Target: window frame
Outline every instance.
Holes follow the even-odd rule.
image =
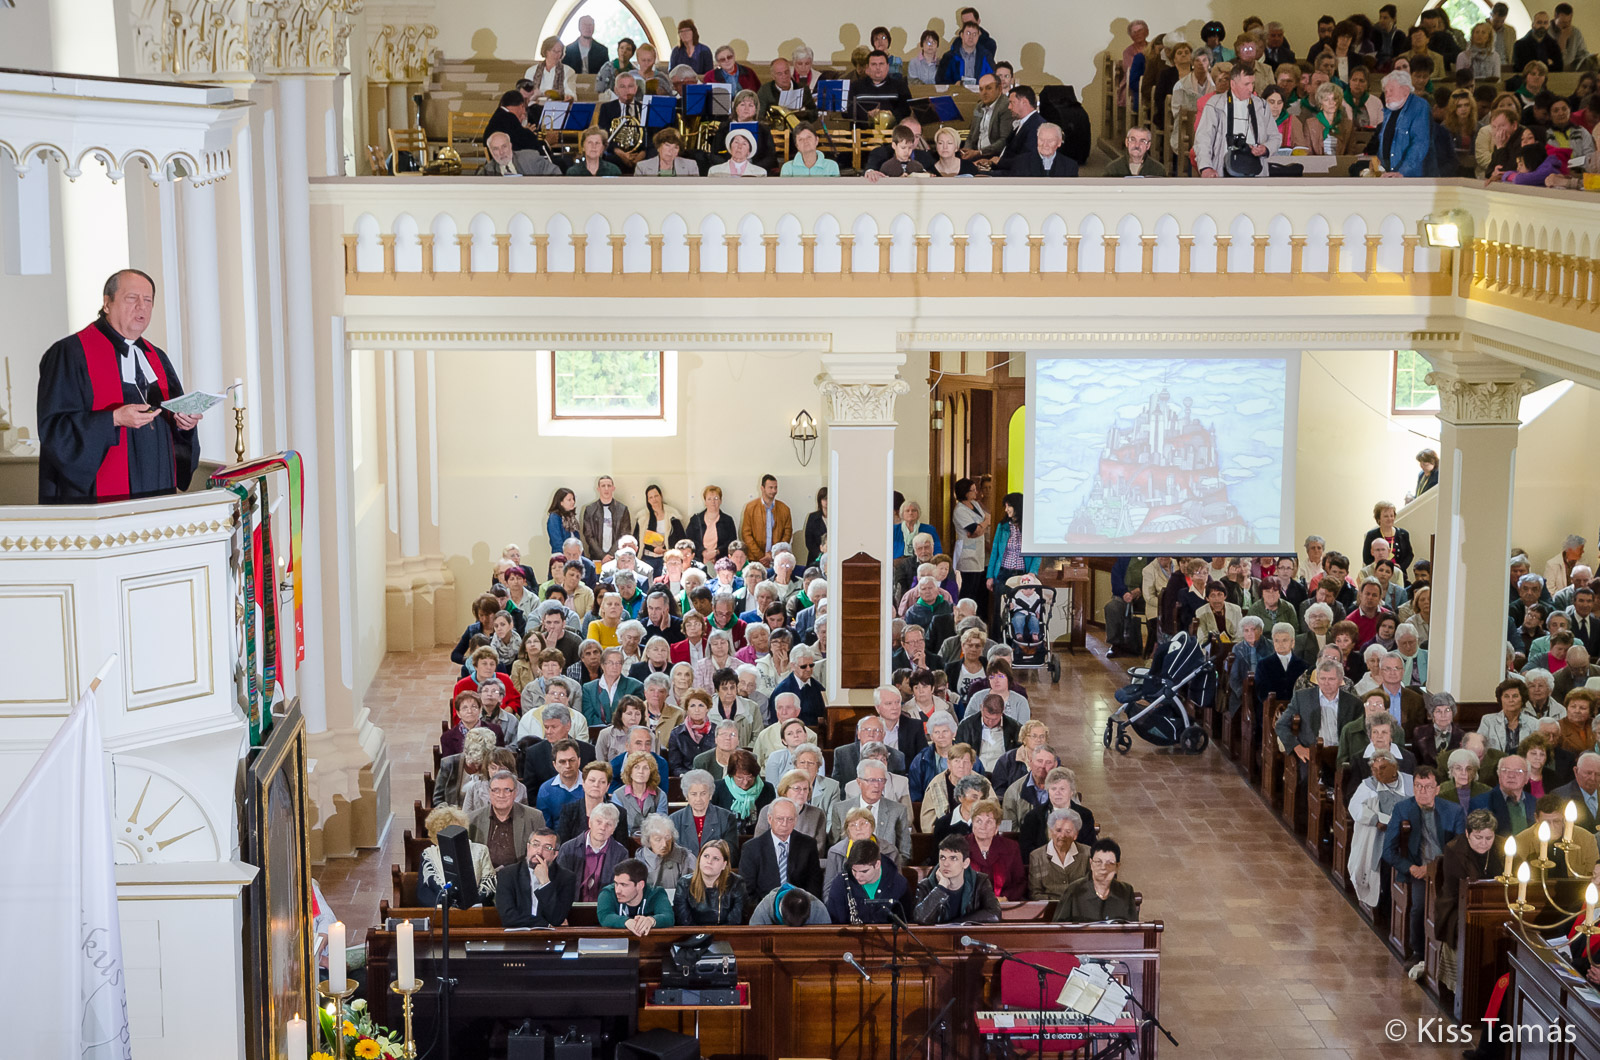
[[[556,353],[575,352],[612,352],[603,347],[589,345],[582,348],[535,350],[536,388],[534,403],[538,433],[543,436],[590,437],[670,437],[678,432],[678,353],[674,350],[658,350],[658,360],[660,405],[656,413],[648,415],[604,414],[581,416],[557,415],[555,375]],[[632,352],[636,347],[626,350],[618,349],[614,352]]]
[[[1415,416],[1436,417],[1439,413],[1439,408],[1422,408],[1408,409],[1399,407],[1397,389],[1400,369],[1399,357],[1402,352],[1408,352],[1415,353],[1426,360],[1426,355],[1417,350],[1405,351],[1397,349],[1391,353],[1391,375],[1389,391],[1390,395],[1390,416]]]
[[[623,351],[560,350],[556,351],[545,351],[550,365],[550,385],[548,389],[549,419],[552,423],[591,422],[636,422],[663,421],[666,417],[666,357],[663,351],[654,351],[657,357],[657,382],[658,403],[654,413],[636,414],[621,412],[608,412],[583,415],[562,412],[557,404],[556,361],[560,354],[619,352]]]

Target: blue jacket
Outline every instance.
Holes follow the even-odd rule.
[[[1472,799],[1470,805],[1473,810],[1488,808],[1494,815],[1497,822],[1496,831],[1498,835],[1513,835],[1507,802],[1503,793],[1498,786]],[[1524,828],[1536,824],[1536,800],[1530,791],[1524,788],[1521,799],[1525,820]]]
[[[976,49],[976,59],[973,65],[974,69],[968,70],[960,51],[959,36],[954,45],[942,58],[936,73],[935,82],[941,85],[953,84],[968,80],[975,80],[986,74],[995,74],[993,51],[986,51],[981,40]]]
[[[1002,560],[1012,531],[1012,524],[1008,519],[1000,523],[995,532],[995,536],[990,551],[986,577],[995,578],[1000,574]],[[1029,573],[1037,574],[1040,564],[1039,556],[1024,556],[1024,569]]]
[[[906,555],[910,548],[910,542],[906,539],[902,524],[897,519],[893,528],[893,558],[898,559]],[[934,542],[934,552],[938,553],[943,551],[938,531],[932,525],[925,523],[919,523],[916,533],[928,533]]]
[[[1429,102],[1421,96],[1412,95],[1399,110],[1386,110],[1384,120],[1372,141],[1373,149],[1380,154],[1387,128],[1394,122],[1394,138],[1389,157],[1382,160],[1386,169],[1399,172],[1403,177],[1425,177],[1434,175],[1432,114]]]
[[[547,535],[549,539],[552,555],[561,555],[565,541],[568,536],[563,526],[561,514],[556,511],[548,514],[547,523]]]
[[[1382,860],[1392,866],[1396,874],[1407,873],[1414,866],[1420,864],[1422,833],[1420,808],[1413,796],[1397,804],[1386,833]],[[1458,802],[1435,799],[1434,807],[1435,817],[1441,851],[1452,838],[1465,832],[1465,815]],[[1410,821],[1411,828],[1406,846],[1402,849],[1398,842],[1401,830],[1401,821]]]

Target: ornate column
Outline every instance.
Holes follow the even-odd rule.
[[[1502,675],[1509,590],[1507,577],[1520,398],[1534,388],[1516,367],[1475,352],[1432,355],[1435,369],[1426,379],[1439,389],[1442,423],[1432,596],[1429,685],[1465,700],[1488,700]],[[1428,541],[1413,541],[1419,554],[1426,554]]]
[[[880,604],[876,618],[881,635],[878,685],[890,671],[888,625],[891,617],[894,448],[896,398],[910,392],[910,385],[897,374],[906,357],[899,353],[840,353],[822,355],[824,371],[815,382],[826,401],[829,507],[826,575],[830,588],[830,601],[837,601],[843,561],[862,552],[880,563]],[[839,661],[843,647],[857,631],[851,626],[862,619],[846,620],[836,603],[830,603],[826,656]],[[871,689],[842,689],[838,664],[827,667],[828,700],[831,705],[870,703]]]
[[[374,0],[365,11],[368,35],[365,71],[365,109],[358,117],[357,142],[382,145],[387,153],[387,128],[411,127],[415,122],[414,95],[425,88],[429,80],[433,58],[432,43],[439,33],[432,23],[434,3],[399,3]],[[366,159],[357,159],[357,171],[365,173]]]
[[[390,555],[386,596],[387,646],[390,651],[411,651],[435,646],[455,636],[455,594],[453,574],[445,567],[438,549],[438,529],[434,506],[436,467],[433,425],[434,387],[432,352],[395,351],[394,360],[395,475],[389,487],[395,491],[397,521],[396,552]]]

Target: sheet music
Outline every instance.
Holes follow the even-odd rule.
[[[799,110],[803,108],[804,90],[799,87],[785,91],[779,91],[779,105],[790,110]]]
[[[718,82],[711,85],[711,91],[709,103],[709,112],[711,117],[726,117],[731,113],[732,91],[732,86],[726,83]]]
[[[566,120],[572,105],[570,101],[548,101],[544,104],[540,117],[539,125],[542,130],[550,130],[559,131],[565,128]]]

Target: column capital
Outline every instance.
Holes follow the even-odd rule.
[[[1448,423],[1472,425],[1515,425],[1519,423],[1520,399],[1535,388],[1534,382],[1526,379],[1490,381],[1470,381],[1443,372],[1429,372],[1425,380],[1437,388],[1440,400],[1440,417]]]
[[[901,352],[831,352],[821,354],[823,373],[841,384],[868,383],[889,383],[899,378],[898,370],[905,365],[906,355]]]
[[[897,397],[909,393],[910,384],[897,376],[886,382],[865,382],[843,381],[825,371],[814,380],[819,390],[828,401],[830,410],[829,422],[834,425],[876,425],[891,426],[895,424],[894,405]]]

